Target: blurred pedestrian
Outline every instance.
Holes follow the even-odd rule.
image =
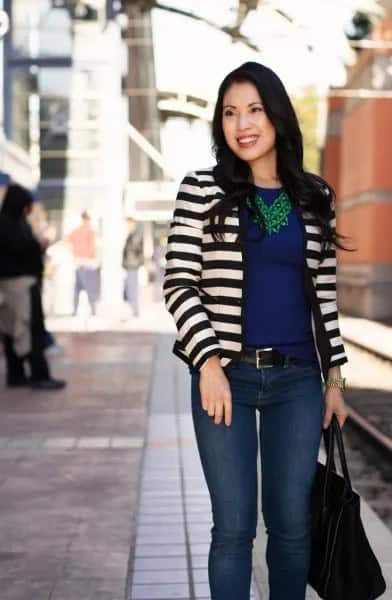
[[[143,244],[143,239],[142,232],[136,221],[132,218],[127,218],[128,234],[123,250],[122,267],[126,270],[125,287],[125,298],[132,308],[134,317],[139,316],[139,267],[144,263]]]
[[[44,295],[47,295],[48,287],[53,287],[52,280],[52,263],[49,249],[54,243],[57,237],[57,230],[55,226],[49,222],[48,210],[41,208],[40,213],[40,218],[34,229],[34,232],[41,246],[43,253],[43,275],[41,283],[41,294],[42,302]],[[46,356],[59,356],[64,354],[64,350],[57,342],[53,333],[48,331],[45,325],[45,330],[44,347]],[[44,283],[47,285],[44,294]]]
[[[321,435],[335,412],[341,428],[347,416],[340,368],[347,360],[339,329],[336,295],[336,246],[343,247],[335,228],[334,191],[325,180],[304,170],[302,136],[293,106],[280,79],[272,70],[257,62],[247,62],[227,75],[220,86],[212,126],[216,165],[186,174],[179,189],[169,235],[164,290],[166,304],[179,330],[173,351],[186,362],[192,375],[191,396],[192,414],[201,461],[211,497],[213,524],[208,566],[211,597],[215,600],[249,600],[250,594],[253,543],[258,518],[257,485],[257,451],[260,444],[262,509],[268,536],[266,555],[271,600],[304,600],[310,563],[310,497],[316,469]],[[256,411],[261,412],[258,441]]]
[[[28,386],[38,389],[53,390],[65,387],[65,381],[52,378],[44,352],[46,332],[42,307],[41,284],[43,269],[43,251],[26,218],[31,210],[33,199],[29,191],[18,185],[12,184],[7,189],[0,212],[0,330],[3,336],[6,364],[6,382],[9,387]],[[26,362],[29,369],[29,374],[25,372]]]
[[[92,316],[96,314],[96,305],[98,298],[99,278],[99,274],[98,270],[99,264],[97,256],[96,239],[96,235],[91,223],[91,219],[88,211],[83,211],[81,215],[82,222],[80,226],[75,229],[65,237],[65,241],[70,244],[74,256],[75,264],[74,302],[73,307],[73,315],[77,314],[80,292],[84,290],[87,295]]]

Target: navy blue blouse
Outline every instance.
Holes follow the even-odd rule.
[[[262,239],[259,225],[253,222],[253,216],[248,207],[241,207],[240,219],[246,219],[246,240],[247,274],[244,293],[244,344],[248,347],[271,347],[295,357],[318,362],[311,329],[310,304],[305,293],[304,282],[304,244],[303,229],[299,212],[293,208],[288,217],[288,225],[281,228],[278,233],[266,234]],[[257,187],[258,192],[266,204],[270,205],[281,192],[282,188],[267,188]]]

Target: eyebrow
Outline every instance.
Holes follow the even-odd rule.
[[[248,108],[249,107],[255,104],[262,104],[262,102],[260,101],[254,101],[256,102],[252,102],[248,104]],[[223,108],[229,108],[227,107],[236,108],[236,106],[232,105],[224,105]]]

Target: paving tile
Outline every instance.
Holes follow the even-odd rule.
[[[209,514],[210,511],[204,506],[201,504],[195,505],[191,505],[191,507],[188,503],[186,506],[186,511],[187,515],[197,515],[201,514],[202,515]]]
[[[193,579],[195,583],[208,583],[208,573],[207,569],[203,568],[198,568],[200,569],[193,569],[192,571],[193,575]]]
[[[191,544],[191,551],[192,555],[202,555],[208,553],[210,545],[209,543],[195,543]]]
[[[131,438],[117,436],[110,439],[110,447],[119,449],[136,448],[142,448],[144,444],[144,438],[140,437],[135,437]]]
[[[165,484],[167,485],[171,485],[175,487],[181,484],[181,479],[179,475],[180,474],[156,475],[146,473],[141,480],[142,487],[147,487],[148,485],[155,486],[159,487]]]
[[[172,583],[188,583],[188,573],[187,569],[177,570],[172,569],[170,570],[135,570],[133,574],[132,581],[134,585],[139,584],[149,584]]]
[[[0,552],[0,581],[2,577],[11,578],[16,581],[27,579],[37,581],[54,580],[61,575],[66,556],[66,547],[64,543],[63,548],[43,546],[37,547],[30,551],[6,552],[4,551]]]
[[[45,448],[56,448],[63,449],[72,448],[76,446],[77,442],[77,438],[74,438],[70,437],[68,438],[49,438],[45,440],[44,439],[43,446]]]
[[[140,545],[149,545],[154,544],[160,546],[170,544],[176,544],[185,543],[185,532],[179,533],[169,533],[162,533],[154,535],[138,535],[137,540]]]
[[[148,457],[146,454],[146,450],[145,448],[144,465],[145,471],[158,473],[162,474],[166,472],[170,473],[174,470],[178,471],[180,469],[180,465],[179,456],[170,458],[163,462],[155,458]]]
[[[150,557],[181,556],[186,556],[186,549],[185,544],[161,544],[157,545],[147,544],[140,544],[136,540],[135,555],[137,557]]]
[[[162,490],[158,488],[155,490],[142,490],[142,497],[147,499],[156,498],[163,498],[167,499],[170,498],[177,499],[181,499],[181,492],[180,488],[172,490],[166,490],[164,489]]]
[[[131,596],[132,600],[160,600],[179,599],[183,600],[189,597],[189,587],[187,583],[180,583],[176,584],[167,584],[133,585],[132,587]]]
[[[110,448],[110,437],[81,437],[77,443],[77,448]]]
[[[186,509],[186,521],[188,525],[196,524],[200,523],[211,524],[212,527],[212,516],[209,512],[203,513],[199,513],[201,512],[195,513],[196,512],[190,513],[189,514],[188,509]]]
[[[179,570],[187,568],[187,559],[185,555],[181,556],[157,557],[136,557],[134,561],[133,568],[135,571],[148,570]]]
[[[86,600],[123,600],[124,594],[124,580],[91,578],[86,579],[78,578],[65,579],[56,583],[52,594],[49,600],[77,600],[81,599]],[[35,596],[30,599],[35,600]],[[41,598],[36,599],[41,600]]]
[[[167,495],[176,495],[180,496],[181,492],[181,486],[179,482],[149,482],[140,486],[140,491],[143,497],[151,495],[155,495],[159,497],[164,494]]]
[[[137,535],[144,536],[152,536],[156,535],[159,536],[169,532],[172,536],[177,534],[181,535],[184,533],[184,529],[183,525],[179,524],[161,525],[142,525],[139,523],[137,527]]]
[[[148,525],[159,524],[157,525],[172,524],[176,524],[180,525],[185,526],[185,522],[181,515],[177,514],[168,515],[166,514],[163,515],[159,514],[147,514],[139,513],[138,520],[138,524]]]
[[[157,494],[153,495],[140,494],[140,509],[143,509],[145,507],[149,508],[164,509],[177,509],[183,507],[183,500],[180,493],[173,497],[161,497]]]
[[[210,525],[213,523],[209,521],[202,521],[198,520],[194,522],[193,523],[188,521],[187,524],[187,528],[189,532],[196,532],[209,533],[211,528]]]
[[[210,499],[209,494],[202,493],[197,492],[194,492],[190,493],[186,493],[185,495],[185,499],[186,503],[196,503],[209,505],[210,503]]]
[[[149,444],[145,451],[147,458],[153,458],[157,460],[161,464],[167,463],[174,458],[178,459],[180,455],[180,451],[178,447],[174,443],[173,447],[154,447]],[[150,437],[148,441],[150,442]]]
[[[178,483],[181,479],[180,478],[180,467],[178,466],[173,470],[168,468],[146,469],[143,474],[143,479],[141,480],[144,484],[147,480],[162,481],[168,481],[174,480]]]
[[[167,506],[163,506],[147,504],[144,501],[143,504],[139,510],[138,514],[139,516],[148,515],[163,516],[168,515],[178,515],[181,519],[184,515],[182,505]]]
[[[54,586],[54,582],[50,580],[12,579],[9,579],[1,577],[0,580],[1,596],[1,600],[35,600],[36,598],[40,600],[52,600],[51,595]]]
[[[104,551],[96,551],[90,548],[87,548],[83,550],[71,548],[67,556],[63,569],[63,575],[65,579],[78,578],[85,579],[92,578],[98,574],[108,578],[117,578],[124,581],[127,569],[128,555],[127,551],[121,552],[115,552],[110,550]]]
[[[186,503],[203,503],[208,504],[210,503],[210,499],[209,494],[203,492],[193,491],[191,492],[186,492],[185,495],[185,499]]]
[[[209,583],[207,582],[203,582],[199,583],[195,582],[195,587],[194,585],[196,598],[206,598],[210,597],[210,590]]]
[[[206,531],[201,531],[189,532],[189,537],[191,544],[192,545],[196,543],[205,543],[211,538],[210,529],[209,527]]]
[[[43,438],[21,437],[17,438],[9,438],[7,446],[9,448],[27,448],[32,449],[41,447],[43,443]]]
[[[208,565],[208,554],[197,555],[193,554],[191,556],[191,560],[192,568],[196,569],[201,568],[206,569]]]

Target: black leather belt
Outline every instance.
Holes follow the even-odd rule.
[[[305,361],[290,356],[272,348],[244,348],[241,354],[241,360],[255,365],[258,368],[267,368],[277,366],[286,366],[290,364],[305,364]]]

